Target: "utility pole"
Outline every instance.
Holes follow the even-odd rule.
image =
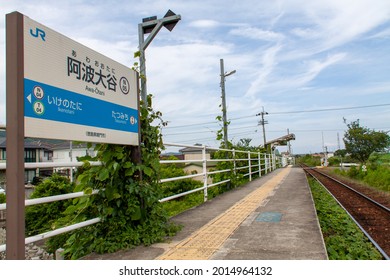
[[[223,121],[224,141],[224,145],[227,150],[228,148],[228,130],[227,125],[228,127],[227,115],[225,87],[225,78],[230,75],[234,74],[237,71],[235,70],[225,73],[224,70],[224,63],[223,59],[220,59],[220,72],[221,80],[220,84],[221,88],[222,108],[223,117]]]
[[[340,140],[339,134],[337,131],[337,139],[338,147],[338,151],[340,154],[339,153],[340,162],[340,166],[343,171],[343,159],[340,149],[341,151]]]
[[[264,111],[264,107],[262,107],[263,111],[255,115],[257,116],[261,115],[261,121],[259,121],[259,125],[262,125],[263,133],[264,149],[266,146],[266,141],[265,128],[265,124],[268,124],[268,121],[264,120],[264,115],[266,115],[269,113]]]
[[[324,166],[327,166],[328,165],[327,158],[327,146],[325,146],[324,140],[324,136],[322,131],[322,142],[324,157]]]
[[[291,156],[291,144],[289,140],[288,142],[288,148],[289,156]],[[288,127],[287,130],[287,135],[291,134],[290,133]]]
[[[337,136],[338,150],[342,149],[341,148],[340,143],[340,139],[339,134],[337,131]]]

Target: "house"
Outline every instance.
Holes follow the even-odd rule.
[[[184,171],[188,174],[199,174],[203,173],[203,162],[198,161],[203,159],[202,151],[203,149],[201,144],[196,144],[193,146],[199,146],[199,148],[195,147],[187,147],[179,150],[179,152],[183,154],[184,158],[184,160],[191,161],[189,160],[194,160],[194,162],[186,162],[185,164]],[[211,168],[215,167],[217,163],[208,161],[206,163],[206,168],[209,172]],[[198,176],[193,178],[195,180],[202,181],[203,183],[203,176]],[[211,155],[206,151],[206,160],[210,160],[211,159]],[[212,178],[208,177],[208,179],[207,180],[209,184],[212,183]]]
[[[53,154],[52,161],[55,162],[77,162],[79,157],[89,156],[94,157],[96,154],[93,147],[88,147],[87,143],[81,142],[65,141],[61,141],[63,142],[57,144],[52,147]],[[55,168],[55,172],[61,174],[70,178],[72,178],[73,171],[75,171],[76,167],[62,167],[60,168]]]
[[[184,160],[202,160],[202,151],[203,149],[201,144],[195,144],[194,147],[187,147],[179,150],[179,152],[183,154],[184,156]],[[208,160],[211,158],[209,152],[208,154],[206,149],[206,159]],[[195,147],[198,146],[199,146],[199,148]]]
[[[81,142],[66,141],[62,141],[52,147],[53,156],[52,159],[53,162],[71,162],[75,161],[76,162],[79,157],[89,156],[94,157],[95,155],[94,146],[90,147],[88,147],[87,143]]]
[[[36,139],[26,138],[24,142],[25,149],[24,150],[24,159],[26,163],[43,162],[51,162],[52,160],[53,153],[51,149],[51,144],[44,141],[40,139]],[[27,184],[33,181],[34,177],[45,176],[49,176],[52,172],[52,168],[25,168],[25,183]],[[4,137],[0,139],[0,162],[6,162],[7,155],[6,154],[6,138]],[[0,184],[4,186],[5,178],[5,170],[0,170]]]
[[[174,157],[178,159],[179,160],[184,160],[184,155],[181,153],[173,152],[170,152],[162,154],[160,156],[161,161],[162,160],[166,160],[170,158],[170,157]]]
[[[41,139],[25,138],[24,143],[24,159],[26,163],[43,162],[76,162],[78,157],[86,156],[87,155],[94,156],[95,154],[93,148],[88,148],[85,143],[76,143],[69,141],[59,140]],[[53,171],[58,172],[63,170],[56,170],[51,167],[46,168],[25,168],[25,181],[26,185],[30,185],[29,183],[33,182],[35,177],[47,177],[51,175]],[[7,157],[6,152],[6,134],[4,131],[0,131],[0,162],[6,162]],[[6,176],[5,170],[0,170],[0,184],[4,189],[6,186]],[[71,173],[69,167],[64,174],[70,175]]]

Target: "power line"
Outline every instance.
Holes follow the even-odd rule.
[[[284,114],[303,113],[315,112],[330,111],[344,110],[357,109],[368,108],[386,106],[390,106],[390,104],[378,104],[376,105],[372,105],[360,106],[352,107],[334,108],[317,109],[313,110],[307,110],[283,112],[278,112],[268,113],[271,114]]]
[[[185,127],[194,126],[196,126],[208,124],[218,124],[218,121],[214,121],[212,122],[196,123],[189,124],[176,126],[169,126],[163,128],[165,129],[181,128]]]
[[[379,107],[390,106],[390,102],[386,104],[377,104],[373,105],[357,106],[352,107],[332,108],[327,108],[319,109],[307,110],[291,111],[269,112],[267,113],[270,115],[275,114],[273,115],[280,114],[289,114],[310,113],[317,112],[332,111],[347,110],[368,108]],[[216,121],[211,121],[213,122],[195,123],[177,126],[168,126],[163,129],[165,129],[184,128],[182,127],[196,126],[208,124],[217,124],[220,122]],[[229,119],[230,121],[257,117],[255,113],[254,115],[249,115],[235,118],[231,118]]]
[[[166,136],[183,135],[190,134],[207,133],[216,133],[216,131],[212,131],[211,129],[207,130],[195,130],[185,132],[169,133],[162,133]],[[230,130],[238,130],[250,128],[257,128],[257,124],[256,126],[251,125],[253,126],[235,127],[230,128]],[[221,128],[216,128],[216,130],[220,129]]]
[[[332,129],[300,129],[294,130],[296,129],[290,129],[291,132],[296,133],[302,133],[321,132],[334,132],[345,131],[346,129],[347,128],[341,129],[343,128],[334,128]],[[199,141],[216,141],[216,136],[211,136],[213,137],[194,138],[186,140],[181,140],[180,143],[195,143]],[[258,131],[256,130],[249,130],[244,132],[232,133],[231,135],[233,138],[239,136],[244,135],[249,136],[253,135],[257,135]],[[270,130],[267,132],[272,133],[283,133],[286,131],[284,130]],[[384,127],[380,128],[372,128],[375,130],[381,130],[390,129],[390,127]],[[170,135],[164,135],[164,139],[167,136],[168,139]]]
[[[375,107],[390,106],[390,104],[377,104],[375,105],[358,106],[352,107],[332,108],[316,109],[310,110],[290,111],[272,112],[268,112],[268,114],[286,114],[305,113],[318,112],[327,111],[331,111],[346,110],[355,109],[370,108]],[[254,117],[256,117],[256,115],[247,115],[249,116],[245,116],[236,118],[232,118],[229,120],[236,120]]]

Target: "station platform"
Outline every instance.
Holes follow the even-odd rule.
[[[105,255],[91,254],[83,259],[128,260],[279,260],[327,260],[327,255],[310,190],[303,169],[289,166],[275,171],[235,189],[225,193],[199,206],[184,212],[172,218],[173,222],[183,225],[183,229],[167,243],[154,244],[148,247],[142,246]]]

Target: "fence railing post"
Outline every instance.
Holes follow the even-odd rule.
[[[252,181],[252,169],[251,160],[251,156],[250,151],[246,152],[248,153],[248,161],[249,177],[249,181]]]
[[[204,195],[204,202],[206,202],[208,198],[208,190],[207,188],[208,184],[207,179],[208,181],[207,166],[206,148],[206,146],[204,145],[202,145],[202,163],[204,178],[203,177]]]
[[[261,156],[259,151],[258,154],[258,165],[259,171],[258,169],[259,177],[261,177]]]
[[[235,149],[232,150],[233,162],[233,170],[235,177],[236,175],[236,162]]]
[[[276,168],[276,156],[273,152],[272,156],[273,160],[273,170],[272,170],[273,172]]]

